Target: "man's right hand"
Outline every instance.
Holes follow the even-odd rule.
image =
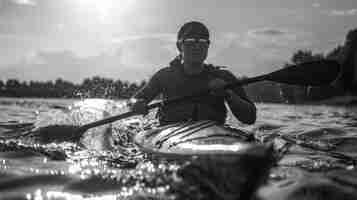
[[[136,99],[131,99],[129,103],[129,108],[130,106],[131,111],[135,112],[139,114],[147,115],[149,111],[148,107],[145,101],[144,100]]]
[[[227,84],[223,79],[217,79],[219,78],[212,80],[208,83],[208,86],[210,90],[210,94],[218,97],[224,97],[228,94],[227,93],[224,88]]]

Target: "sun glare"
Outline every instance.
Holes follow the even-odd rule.
[[[106,11],[110,9],[113,6],[114,0],[77,0],[81,6],[88,7],[91,9],[97,9],[101,11]]]
[[[132,9],[133,3],[134,5],[135,0],[76,0],[77,3],[80,8],[88,11],[95,14],[104,22],[110,20],[110,18],[116,18],[124,14],[129,10]]]

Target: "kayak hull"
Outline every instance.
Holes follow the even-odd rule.
[[[148,154],[151,158],[162,159],[176,162],[185,161],[183,167],[178,170],[177,175],[182,178],[184,184],[184,188],[196,188],[199,193],[207,195],[204,199],[250,199],[255,192],[268,178],[270,169],[275,163],[273,146],[268,146],[251,141],[252,136],[241,130],[234,129],[223,126],[211,121],[199,121],[195,122],[180,123],[159,127],[155,129],[138,133],[134,138],[135,143],[139,146],[142,151]],[[184,196],[178,199],[188,199]],[[188,196],[192,196],[192,192]]]
[[[191,156],[231,155],[235,155],[249,152],[252,146],[265,146],[252,142],[252,135],[244,131],[223,126],[211,121],[198,121],[196,122],[189,122],[172,124],[141,132],[134,137],[134,141],[140,148],[144,152],[158,156],[177,158]]]

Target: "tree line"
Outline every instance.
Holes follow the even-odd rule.
[[[81,84],[76,84],[69,81],[64,80],[60,78],[53,81],[31,81],[27,82],[25,81],[21,82],[16,79],[9,79],[5,82],[0,80],[0,96],[5,97],[29,97],[52,98],[116,98],[114,99],[123,98],[128,98],[134,94],[141,87],[146,84],[144,80],[140,83],[131,83],[127,81],[115,80],[110,79],[97,76],[93,77],[84,79]]]
[[[245,87],[248,94],[254,102],[262,102],[285,103],[293,103],[291,104],[314,102],[329,98],[336,96],[341,96],[346,94],[346,91],[341,87],[336,87],[336,85],[332,85],[317,87],[306,86],[302,86],[283,84],[266,81],[262,82],[251,84]],[[343,45],[339,45],[333,49],[326,54],[320,53],[314,53],[310,50],[299,50],[294,53],[293,54],[290,59],[285,65],[285,67],[311,61],[319,60],[324,59],[335,60],[342,64],[343,60],[347,56],[345,51],[346,47]],[[357,29],[351,29],[347,35],[351,35],[357,31]],[[349,91],[349,95],[357,95],[357,90],[353,91]],[[346,66],[349,67],[356,67],[354,66]]]
[[[317,101],[321,100],[335,96],[343,95],[345,93],[343,89],[331,85],[318,87],[304,86],[293,85],[278,83],[267,81],[255,83],[245,86],[246,91],[248,95],[253,101],[258,102],[285,103],[290,103],[294,104],[299,103],[303,103]],[[306,62],[319,60],[324,59],[339,60],[341,56],[343,47],[339,45],[330,52],[325,55],[321,53],[314,53],[310,50],[299,50],[294,53],[290,59],[290,61],[285,64],[284,67],[295,65]]]
[[[136,83],[131,83],[127,81],[115,80],[97,76],[84,79],[82,83],[76,84],[59,78],[54,81],[37,81],[21,82],[16,79],[9,79],[5,82],[0,80],[0,96],[7,97],[31,97],[54,98],[104,98],[129,98],[137,91],[146,84],[146,82]],[[271,82],[267,81],[263,81],[245,86],[246,91],[248,95],[253,101],[258,102],[287,103],[300,103],[316,101],[339,95],[343,95],[344,91],[340,88],[332,86],[314,87],[290,85]],[[285,66],[295,65],[300,63],[323,59],[332,59],[340,61],[344,53],[344,46],[339,45],[326,54],[320,53],[314,53],[310,50],[299,50],[295,52]]]

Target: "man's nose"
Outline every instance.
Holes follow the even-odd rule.
[[[202,49],[202,47],[200,43],[199,42],[195,42],[193,45],[193,48],[198,49]]]

